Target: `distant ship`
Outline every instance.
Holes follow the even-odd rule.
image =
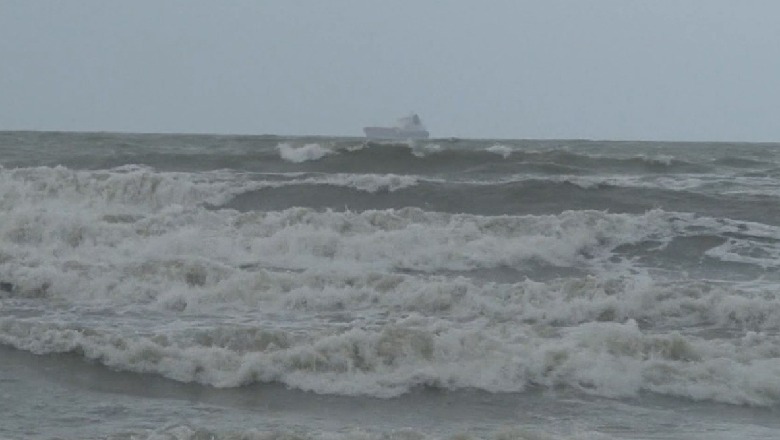
[[[367,138],[372,139],[385,139],[398,140],[421,139],[428,139],[429,133],[424,126],[416,113],[409,116],[399,119],[397,125],[393,127],[364,127],[364,132]]]

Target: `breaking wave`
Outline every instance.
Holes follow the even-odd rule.
[[[419,387],[475,388],[493,392],[520,392],[530,387],[565,387],[600,396],[623,397],[645,392],[738,404],[775,405],[780,399],[780,370],[776,365],[780,312],[774,284],[660,279],[641,263],[684,237],[716,236],[729,239],[707,247],[709,257],[754,265],[757,253],[747,248],[780,240],[777,227],[719,220],[657,210],[638,215],[572,210],[557,215],[489,216],[438,213],[415,209],[350,212],[319,211],[305,208],[245,213],[194,206],[149,207],[149,212],[122,216],[97,206],[41,211],[39,202],[31,212],[5,208],[11,218],[0,229],[5,246],[0,254],[5,309],[0,312],[0,343],[36,353],[72,352],[120,370],[157,374],[184,382],[197,382],[220,387],[237,387],[256,382],[278,382],[299,389],[331,394],[391,397]],[[524,279],[507,282],[489,281],[476,276],[481,270],[520,272],[533,266]],[[733,329],[743,336],[724,338],[706,329]],[[204,200],[205,192],[185,193],[187,200]],[[546,269],[555,275],[545,280],[533,280]],[[198,326],[188,326],[188,318],[198,316]],[[701,329],[682,333],[668,328]],[[138,202],[127,194],[117,200]],[[772,253],[762,261],[774,265]],[[84,317],[101,316],[94,323]]]
[[[279,151],[281,158],[291,162],[298,163],[320,159],[327,155],[334,154],[334,151],[328,148],[323,147],[319,144],[315,143],[311,143],[298,147],[296,147],[288,143],[281,143],[276,147]]]

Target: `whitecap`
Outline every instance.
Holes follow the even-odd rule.
[[[334,153],[334,151],[328,148],[324,147],[317,143],[311,143],[298,147],[288,143],[280,143],[277,147],[281,158],[287,161],[296,163],[317,160]]]

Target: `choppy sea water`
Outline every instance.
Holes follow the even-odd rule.
[[[743,144],[439,139],[416,143],[369,143],[357,138],[289,138],[269,136],[153,135],[3,132],[0,143],[0,438],[127,439],[435,439],[772,439],[780,437],[780,144]]]

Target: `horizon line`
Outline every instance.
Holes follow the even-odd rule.
[[[258,137],[298,138],[338,138],[373,141],[364,136],[356,135],[297,134],[251,133],[215,132],[143,131],[104,130],[56,129],[0,129],[0,133],[52,133],[75,134],[143,135],[159,135],[174,136],[178,135],[193,136],[219,136]],[[635,142],[658,143],[702,143],[725,144],[780,144],[780,140],[771,141],[767,140],[701,140],[679,139],[651,139],[629,138],[594,138],[572,137],[498,137],[443,136],[412,140],[416,142],[423,141],[483,140],[494,141],[569,141],[592,142]]]

